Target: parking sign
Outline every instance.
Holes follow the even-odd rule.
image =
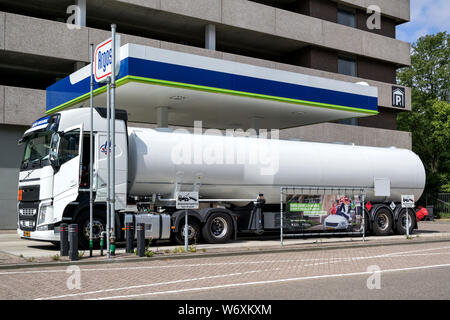
[[[176,209],[198,209],[199,205],[198,196],[198,192],[177,192],[176,195]]]

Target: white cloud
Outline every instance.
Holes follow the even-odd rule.
[[[411,0],[411,22],[398,26],[397,31],[398,39],[412,42],[417,40],[418,38],[427,34],[432,34],[441,31],[450,31],[450,0]]]

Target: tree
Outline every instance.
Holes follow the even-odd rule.
[[[412,132],[413,150],[423,161],[427,175],[426,192],[450,192],[450,103],[448,102],[450,94],[450,69],[449,64],[450,58],[449,35],[445,32],[441,32],[434,35],[428,35],[420,38],[412,45],[411,66],[398,71],[398,84],[412,88],[412,112],[402,112],[398,117],[399,129]]]

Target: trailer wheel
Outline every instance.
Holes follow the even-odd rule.
[[[233,233],[233,223],[231,218],[228,214],[219,212],[217,213],[212,213],[206,222],[202,229],[202,234],[206,242],[211,243],[224,243],[228,241],[231,237]]]
[[[190,244],[194,244],[198,242],[200,235],[200,228],[197,222],[192,219],[194,218],[188,217],[188,243]],[[185,242],[184,230],[185,226],[185,219],[181,220],[178,228],[178,232],[175,233],[175,241],[179,244],[184,244]]]
[[[78,233],[79,249],[89,249],[89,245],[90,217],[89,211],[83,211],[79,216],[76,221],[78,225]],[[93,219],[93,240],[94,248],[99,247],[100,243],[101,232],[106,231],[106,224],[105,219],[106,213],[94,212]]]
[[[392,229],[393,225],[393,221],[392,216],[388,210],[384,208],[381,208],[375,215],[375,219],[372,226],[373,231],[375,235],[380,236],[384,236],[389,234]]]
[[[398,219],[396,223],[396,228],[395,232],[396,234],[405,235],[406,233],[406,210],[402,209],[398,217]],[[414,227],[414,217],[412,213],[412,210],[408,210],[409,228],[409,234],[411,235],[413,231]]]

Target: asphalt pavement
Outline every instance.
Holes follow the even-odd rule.
[[[21,269],[0,270],[0,299],[49,299],[53,300],[84,299],[116,300],[129,299],[169,299],[194,300],[209,299],[217,300],[232,299],[256,300],[317,299],[321,300],[332,299],[407,299],[418,300],[450,298],[450,240],[440,242],[428,242],[385,246],[336,248],[332,250],[297,251],[244,255],[152,260],[148,259],[137,262],[120,262],[111,264],[25,268]]]

